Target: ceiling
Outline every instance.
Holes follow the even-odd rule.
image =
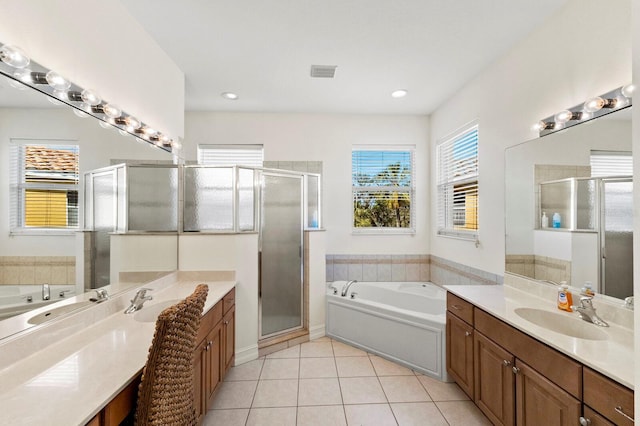
[[[186,77],[186,109],[220,111],[363,113],[371,114],[429,114],[471,79],[506,52],[564,4],[567,0],[324,0],[121,0],[131,13],[183,71]],[[313,79],[309,76],[311,64],[337,66],[335,79]],[[391,98],[390,93],[397,89],[408,89],[408,95],[400,99]],[[232,101],[220,97],[222,92],[236,92],[240,98]]]

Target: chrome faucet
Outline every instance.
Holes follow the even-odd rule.
[[[609,325],[597,315],[592,303],[592,297],[581,297],[579,306],[572,306],[579,314],[580,318],[585,321],[590,322],[598,326],[604,327],[608,327]]]
[[[150,296],[146,296],[146,291],[153,291],[149,288],[139,288],[134,297],[131,301],[131,305],[123,312],[126,314],[130,314],[136,312],[142,308],[145,301],[154,299]]]
[[[99,289],[95,289],[96,295],[95,297],[90,299],[90,301],[98,303],[105,301],[109,299],[109,297],[108,293],[106,289],[101,288]]]
[[[624,299],[624,306],[629,309],[634,310],[634,296],[629,296]]]
[[[352,281],[348,281],[343,287],[341,292],[341,296],[344,297],[346,296],[348,290],[351,285],[357,282],[357,280],[350,280]]]
[[[42,287],[42,300],[50,300],[50,288],[49,284],[43,284]]]

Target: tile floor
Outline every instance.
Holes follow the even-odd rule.
[[[204,422],[206,426],[266,425],[293,426],[371,425],[375,426],[398,425],[487,425],[491,424],[455,383],[443,383],[376,356],[337,341],[325,337],[283,350],[230,369],[214,401],[213,409],[208,412]]]

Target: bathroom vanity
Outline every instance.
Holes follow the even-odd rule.
[[[103,425],[117,425],[134,411],[140,374],[146,362],[155,328],[155,319],[164,308],[192,293],[197,284],[204,283],[210,287],[200,327],[194,368],[196,381],[196,405],[200,421],[209,407],[220,382],[234,361],[235,333],[235,283],[232,272],[191,273],[187,272],[176,272],[144,286],[152,289],[153,300],[149,301],[136,313],[129,315],[123,313],[136,290],[125,292],[89,309],[72,314],[45,327],[36,328],[0,344],[0,359],[6,367],[0,371],[0,382],[4,384],[0,390],[1,419],[2,424],[25,425],[39,424],[58,425],[80,424]],[[43,342],[49,338],[54,339],[43,348]]]
[[[489,419],[496,425],[565,425],[588,424],[592,426],[603,425],[631,425],[634,410],[633,391],[633,332],[616,324],[604,329],[576,318],[577,313],[559,312],[552,303],[508,286],[447,286],[447,371]]]

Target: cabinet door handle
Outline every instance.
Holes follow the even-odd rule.
[[[225,325],[228,325],[229,323],[229,321],[223,321],[224,326]]]
[[[616,412],[620,414],[627,419],[633,423],[634,423],[634,419],[624,412],[621,406],[616,406],[614,409]]]
[[[514,366],[513,365],[512,370],[514,374],[518,374],[520,373],[520,369],[518,367]]]
[[[589,426],[591,424],[591,420],[587,418],[583,417],[580,417],[579,420],[580,425],[583,426]]]
[[[507,360],[503,360],[503,364],[506,368],[507,367],[511,365],[511,361]]]
[[[465,336],[467,337],[471,336],[472,333],[468,331],[465,331]]]

